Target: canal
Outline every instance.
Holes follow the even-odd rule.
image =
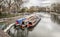
[[[21,34],[19,33],[23,33],[23,34],[28,36],[29,37],[60,37],[60,21],[59,23],[60,19],[59,20],[60,16],[53,15],[48,13],[42,12],[36,12],[41,16],[39,16],[41,19],[39,23],[32,29],[29,31],[28,30],[28,34],[25,34],[27,30],[26,31],[22,31],[20,30],[17,34],[17,32],[14,28],[14,27],[11,28],[9,32],[10,36],[15,37],[17,37],[18,34],[18,37],[20,37]],[[21,37],[25,37],[27,36],[23,36]]]
[[[52,15],[48,13],[40,12],[42,13],[38,13],[42,16],[40,16],[41,18],[41,20],[33,30],[29,32],[28,37],[60,37],[60,28],[59,19],[56,18],[59,18],[55,15]]]

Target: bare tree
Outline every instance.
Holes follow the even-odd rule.
[[[20,7],[23,2],[22,0],[0,0],[0,5],[4,6],[5,8],[5,12],[10,13],[11,13],[11,8],[15,10],[15,11],[19,11],[20,9]],[[15,6],[15,7],[14,8],[14,6]],[[1,8],[0,7],[0,9],[1,9]]]

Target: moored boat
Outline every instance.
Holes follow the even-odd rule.
[[[34,15],[30,15],[28,18],[27,16],[25,22],[27,22],[27,26],[28,28],[33,27],[39,22],[41,18],[40,19],[39,15],[35,14]]]
[[[26,17],[17,20],[15,25],[17,27],[17,26],[22,27],[23,30],[25,27],[30,28],[36,26],[36,24],[40,21],[41,18],[39,17],[39,15],[36,14],[33,14]],[[24,22],[24,25],[23,22]],[[25,26],[24,26],[25,25]]]

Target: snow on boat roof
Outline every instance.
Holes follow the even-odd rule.
[[[28,18],[35,15],[36,14],[32,14],[26,17],[24,18]]]

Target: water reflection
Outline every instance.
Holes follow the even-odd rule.
[[[56,23],[60,24],[60,17],[56,15],[51,15],[51,20]]]
[[[4,30],[7,26],[4,22],[0,22],[0,29]]]

